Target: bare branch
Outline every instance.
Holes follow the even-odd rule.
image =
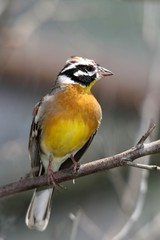
[[[125,165],[137,168],[149,170],[153,170],[156,171],[154,170],[160,171],[160,166],[154,165],[149,165],[145,164],[135,163],[128,161],[124,161],[124,163]]]
[[[138,141],[137,146],[140,145],[142,145],[152,132],[154,130],[155,126],[155,124],[151,122],[151,123],[146,133],[142,136],[140,140]]]
[[[144,144],[140,147],[136,146],[128,150],[110,157],[105,158],[94,161],[81,165],[77,174],[75,175],[73,171],[73,168],[66,169],[55,173],[55,178],[57,182],[58,183],[88,175],[98,172],[111,169],[116,167],[125,166],[126,166],[126,161],[123,160],[125,159],[129,159],[132,161],[138,158],[140,158],[144,156],[153,154],[160,153],[160,140],[158,140],[153,142]],[[28,190],[35,188],[39,186],[44,186],[48,184],[48,180],[47,176],[41,176],[39,177],[35,177],[28,179],[20,180],[20,181],[5,185],[0,187],[0,197],[9,196],[9,195]]]

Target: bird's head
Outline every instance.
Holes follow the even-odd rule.
[[[103,77],[111,75],[113,75],[113,73],[107,69],[102,67],[93,60],[76,56],[72,56],[71,58],[67,60],[65,65],[58,75],[57,80],[57,81],[60,85],[71,84],[78,84],[85,88],[85,87],[90,88],[95,82]]]

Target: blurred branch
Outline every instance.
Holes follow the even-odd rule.
[[[37,29],[46,21],[50,18],[53,17],[57,7],[59,0],[49,1],[51,0],[42,1],[44,0],[39,0],[37,5],[37,2],[33,3],[32,7],[27,9],[28,10],[24,13],[19,15],[13,22],[11,26],[13,27],[9,28],[6,28],[5,30],[7,34],[8,38],[8,40],[12,46],[16,47],[24,45],[30,41],[29,39],[36,30]]]
[[[54,176],[57,183],[60,183],[69,180],[92,174],[98,172],[111,169],[117,167],[126,166],[128,161],[131,162],[138,158],[140,158],[144,156],[153,154],[160,153],[160,140],[158,140],[153,142],[147,143],[143,143],[139,144],[132,148],[128,150],[110,157],[105,158],[94,161],[81,165],[77,173],[75,174],[72,168],[65,169],[61,171],[57,172],[54,173]],[[20,181],[5,185],[0,187],[0,197],[8,196],[12,194],[28,190],[35,188],[39,186],[44,186],[48,184],[48,178],[45,174],[44,176],[35,177],[28,179],[20,180]],[[150,168],[150,170],[159,170],[159,168]],[[153,126],[150,126],[149,130],[146,131],[151,133],[150,129],[152,128],[153,130]],[[145,134],[142,138],[144,139]]]
[[[154,4],[148,1],[144,1],[144,5],[143,30],[142,28],[144,40],[148,47],[148,50],[154,54],[150,58],[150,63],[148,67],[149,73],[147,78],[146,91],[145,97],[141,107],[140,115],[141,117],[140,126],[138,134],[138,138],[143,132],[146,125],[150,119],[154,119],[155,122],[158,122],[159,116],[159,82],[159,58],[160,54],[159,33],[159,12]],[[128,183],[125,194],[122,195],[124,200],[124,206],[126,212],[127,205],[131,196],[134,203],[136,203],[134,208],[128,219],[126,219],[125,223],[118,233],[114,236],[113,240],[121,240],[128,239],[129,234],[131,234],[131,230],[137,232],[137,223],[141,215],[146,197],[148,187],[149,171],[146,170],[160,170],[160,167],[155,165],[148,165],[150,159],[149,155],[142,159],[140,163],[126,162],[127,165],[130,166],[143,169],[142,171],[134,171],[133,168],[130,172]],[[141,139],[138,144],[144,143],[146,137],[148,138],[147,142],[150,142],[150,138],[148,137],[149,132],[145,134]],[[138,198],[136,195],[136,189],[138,190]],[[152,238],[154,238],[154,235],[152,231]],[[134,239],[140,239],[135,237]],[[136,197],[136,201],[134,198]]]
[[[72,229],[70,236],[70,240],[74,240],[77,239],[78,231],[79,227],[88,237],[89,235],[89,239],[95,240],[100,239],[102,239],[103,233],[99,227],[88,217],[82,209],[79,209],[76,215],[70,214],[70,218],[72,221],[73,222]]]
[[[124,226],[122,228],[119,233],[115,236],[114,236],[112,240],[120,240],[125,239],[126,235],[127,237],[134,224],[137,221],[141,214],[143,208],[144,202],[148,187],[148,172],[143,170],[142,173],[142,179],[140,183],[140,190],[136,204],[135,208],[131,215]]]
[[[160,239],[159,238],[159,226],[160,218],[160,214],[159,212],[153,216],[145,225],[140,227],[133,237],[130,237],[130,240],[140,239],[141,240]]]

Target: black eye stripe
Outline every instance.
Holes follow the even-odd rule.
[[[70,77],[71,79],[72,77],[72,76],[76,71],[77,73],[77,69],[75,68],[70,69],[66,70],[65,69],[64,67],[63,71],[60,72],[59,75],[65,75]]]
[[[69,63],[65,65],[59,74],[60,75],[62,75],[62,71],[64,75],[69,70],[70,70],[74,72],[75,73],[77,71],[81,71],[85,73],[89,72],[93,72],[95,69],[96,68],[92,65],[85,65],[81,64],[77,65],[73,65],[73,68],[67,69],[70,65],[71,67],[71,64]]]
[[[76,83],[78,83],[84,86],[89,86],[92,81],[96,80],[97,76],[96,70],[96,66],[95,66],[91,64],[86,65],[82,64],[73,64],[70,63],[66,64],[59,74],[58,77],[63,76],[68,78],[69,79],[70,79]]]
[[[80,70],[84,72],[88,72],[86,71],[93,72],[95,69],[96,68],[92,65],[84,65],[80,64],[76,66],[77,70]]]
[[[86,70],[86,66],[84,65],[80,65],[80,64],[76,66],[77,71],[79,71],[79,70],[83,72],[88,72]]]
[[[96,69],[95,68],[93,65],[89,65],[87,66],[86,67],[87,71],[92,72]]]

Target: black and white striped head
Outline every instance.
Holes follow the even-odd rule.
[[[59,74],[58,73],[57,81],[60,85],[71,84],[79,84],[84,87],[86,87],[90,86],[90,84],[97,80],[101,79],[102,77],[112,75],[113,73],[107,69],[106,69],[102,67],[93,60],[76,56],[72,56],[71,58],[66,61],[66,64]]]

